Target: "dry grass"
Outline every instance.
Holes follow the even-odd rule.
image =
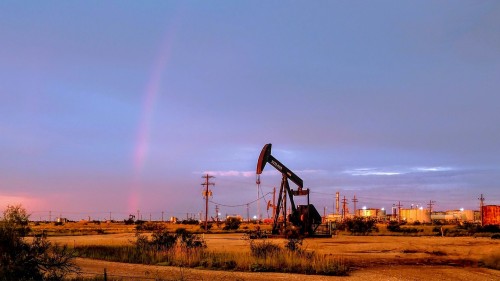
[[[303,248],[313,251],[320,256],[333,256],[348,261],[356,267],[369,268],[375,266],[422,264],[431,265],[482,265],[499,270],[498,264],[499,256],[496,252],[500,247],[500,240],[483,237],[451,237],[429,236],[396,236],[385,233],[381,227],[381,236],[353,236],[341,234],[332,238],[317,238],[304,240]],[[115,246],[131,245],[131,241],[135,241],[135,226],[124,226],[109,224],[109,232],[104,223],[99,226],[105,229],[105,233],[112,233],[114,228],[117,233],[102,235],[68,236],[53,236],[49,238],[52,242],[74,246],[96,245]],[[220,233],[216,234],[202,234],[206,241],[208,247],[207,252],[212,252],[219,255],[219,261],[213,257],[215,263],[233,259],[232,256],[236,255],[244,264],[249,262],[242,260],[249,255],[249,241],[244,239],[241,233]],[[176,227],[187,227],[192,230],[199,231],[199,226],[173,225],[167,225],[173,232]],[[282,246],[287,242],[283,239],[272,239],[273,243]],[[418,227],[424,227],[424,233],[432,233],[432,228],[428,226],[414,226]],[[78,224],[61,226],[78,229]],[[92,230],[93,224],[86,224],[83,228]],[[253,229],[254,225],[250,224],[248,228]],[[226,255],[225,259],[220,257]]]
[[[133,246],[78,246],[74,248],[80,257],[119,262],[174,266],[193,268],[204,268],[220,270],[229,270],[263,272],[286,272],[312,274],[333,275],[341,276],[347,274],[349,268],[344,261],[333,255],[318,255],[310,251],[290,251],[277,244],[267,241],[254,242],[250,243],[251,253],[242,254],[235,252],[208,251],[203,248],[186,248],[179,244],[173,248],[161,250],[154,248],[145,248]]]

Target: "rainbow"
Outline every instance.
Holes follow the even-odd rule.
[[[143,97],[141,114],[136,139],[135,146],[133,152],[133,181],[130,192],[128,202],[128,210],[135,212],[138,208],[140,204],[140,192],[141,187],[140,180],[148,154],[151,125],[155,105],[160,91],[162,76],[171,56],[171,49],[175,29],[175,25],[170,25],[167,31],[160,49],[160,53],[157,59],[155,60],[150,77],[146,85]]]

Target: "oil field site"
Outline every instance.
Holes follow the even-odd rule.
[[[266,220],[242,219],[241,215],[209,218],[209,199],[213,194],[210,188],[213,177],[207,174],[204,178],[205,219],[196,220],[192,218],[182,220],[172,217],[169,221],[139,220],[132,214],[121,222],[111,220],[82,220],[77,222],[59,217],[54,221],[29,221],[29,215],[22,206],[10,206],[5,210],[2,223],[3,233],[15,233],[10,236],[21,244],[34,245],[34,253],[27,252],[41,268],[41,276],[79,280],[258,280],[282,279],[331,280],[337,279],[358,280],[377,278],[387,280],[495,280],[500,278],[500,241],[499,206],[482,206],[484,198],[480,197],[479,221],[465,215],[442,218],[438,212],[425,212],[419,207],[402,212],[401,206],[388,215],[364,208],[348,213],[345,198],[340,212],[321,216],[309,198],[310,189],[305,189],[303,180],[272,154],[272,144],[265,144],[258,158],[256,171],[258,188],[261,183],[260,176],[268,163],[281,173],[281,183],[277,197],[267,203],[267,209],[271,209],[272,217]],[[6,270],[7,278],[30,278],[20,273]],[[4,257],[3,262],[11,266],[22,266],[22,262],[11,261]],[[294,197],[306,197],[306,205],[296,205]],[[17,247],[4,244],[2,251],[13,251]],[[340,210],[339,195],[335,203]],[[35,254],[41,250],[46,257]]]

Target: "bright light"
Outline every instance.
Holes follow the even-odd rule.
[[[255,214],[253,217],[254,220],[258,218],[257,217]]]
[[[418,209],[423,210],[423,207],[422,206]]]
[[[386,209],[383,207],[380,209],[383,211]]]
[[[460,211],[464,211],[464,208],[460,208]]]
[[[362,209],[365,210],[368,208],[365,206],[363,206]]]

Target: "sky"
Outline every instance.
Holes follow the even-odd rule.
[[[274,187],[280,187],[281,175],[268,164],[263,172],[259,193],[255,173],[258,155],[265,144],[273,143],[272,155],[301,177],[311,192],[310,202],[321,212],[333,212],[335,191],[348,198],[350,211],[354,195],[358,199],[357,208],[387,208],[401,201],[403,208],[435,201],[434,210],[478,209],[480,195],[484,194],[486,204],[500,204],[500,2],[494,1],[109,1],[6,1],[0,2],[0,208],[21,203],[32,215],[32,219],[53,219],[60,216],[76,219],[123,219],[138,212],[142,219],[197,216],[205,209],[202,193],[203,174],[214,176],[208,216],[215,216],[215,205],[219,205],[221,215],[242,214],[269,216],[265,206]],[[297,198],[297,203],[304,204],[304,198]]]

